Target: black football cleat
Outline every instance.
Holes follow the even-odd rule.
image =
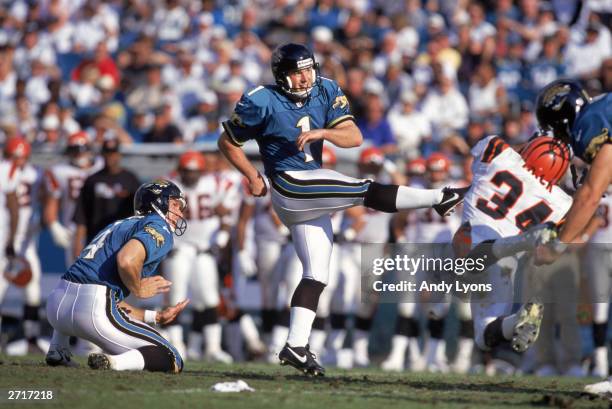
[[[457,188],[445,187],[443,190],[443,197],[440,203],[439,203],[431,207],[441,216],[447,216],[452,213],[456,206],[458,206],[463,200],[465,195],[471,187],[471,185],[463,188]]]
[[[293,347],[286,343],[284,347],[278,355],[281,365],[289,365],[309,376],[325,376],[325,370],[316,360],[315,354],[310,351],[308,343],[305,347]]]

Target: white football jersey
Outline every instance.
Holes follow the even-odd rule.
[[[72,221],[80,192],[86,178],[101,169],[103,165],[98,161],[94,166],[87,168],[76,167],[69,163],[61,163],[54,165],[46,171],[45,175],[47,191],[52,197],[59,199],[59,215],[58,219],[61,224],[69,228],[75,224]]]
[[[15,242],[17,249],[23,248],[28,244],[30,240],[35,240],[40,230],[41,224],[42,209],[41,205],[43,177],[43,170],[28,163],[21,169],[21,175],[16,190],[19,206],[19,218]]]
[[[439,215],[436,211],[431,208],[417,209],[413,211],[413,217],[410,218],[405,230],[406,238],[410,234],[413,239],[412,243],[450,243],[454,234],[461,225],[461,215],[456,211],[445,217]],[[415,223],[415,227],[410,227],[410,223]]]
[[[0,198],[0,207],[4,209],[6,205],[5,198],[5,194],[13,192],[16,190],[17,186],[21,173],[20,169],[11,161],[0,159],[0,192],[2,195]]]
[[[272,217],[272,210],[271,195],[267,195],[262,197],[255,197],[254,202],[255,206],[253,218],[253,226],[255,237],[259,240],[273,241],[281,243],[285,241],[285,237],[280,232]]]
[[[356,234],[355,242],[360,243],[385,243],[388,241],[390,228],[389,225],[392,215],[391,213],[387,213],[368,208],[365,208],[364,219],[365,223],[362,229]]]
[[[556,224],[560,223],[571,206],[572,198],[557,186],[549,188],[524,167],[524,162],[521,156],[498,136],[490,136],[478,142],[471,152],[474,157],[472,186],[464,198],[462,222],[469,222],[472,227],[472,241],[476,243],[486,240],[516,235],[538,224],[551,221]]]
[[[173,180],[180,188],[185,195],[186,203],[186,207],[184,211],[184,216],[187,221],[187,227],[186,231],[182,236],[176,237],[175,242],[177,246],[187,244],[196,247],[198,250],[205,251],[210,249],[213,243],[214,236],[220,228],[221,224],[221,220],[215,212],[215,208],[224,201],[220,189],[219,178],[214,174],[208,173],[201,176],[198,181],[194,186],[188,187],[182,184],[178,178]]]
[[[233,226],[237,224],[239,216],[241,204],[244,196],[245,196],[245,188],[248,192],[248,188],[244,187],[245,180],[241,173],[235,170],[229,169],[218,172],[216,176],[219,182],[219,193],[223,198],[223,206],[231,211],[229,215],[223,216],[222,221],[225,225]]]
[[[591,239],[591,243],[601,243],[612,244],[612,189],[610,186],[607,191],[605,196],[601,199],[599,207],[599,214],[604,218],[604,223],[601,227],[596,230]]]

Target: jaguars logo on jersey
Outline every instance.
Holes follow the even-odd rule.
[[[151,226],[144,226],[144,231],[151,235],[154,239],[157,247],[161,247],[164,244],[165,240],[164,236]]]
[[[340,108],[345,108],[348,104],[348,100],[346,96],[342,95],[336,97],[332,106],[333,109]]]
[[[610,142],[610,137],[608,128],[603,128],[602,133],[592,138],[587,147],[585,151],[585,157],[588,161],[592,161],[603,144]]]
[[[240,116],[235,112],[233,112],[231,116],[230,121],[233,125],[238,126],[242,128],[246,127],[245,126]]]

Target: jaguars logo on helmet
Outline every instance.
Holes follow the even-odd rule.
[[[139,187],[135,194],[134,201],[134,210],[136,215],[145,215],[154,212],[160,215],[164,220],[168,220],[167,216],[170,211],[170,199],[176,199],[180,201],[183,209],[186,205],[186,201],[183,193],[178,186],[170,181],[163,179],[158,179],[151,182],[145,183]],[[168,223],[178,237],[183,235],[187,227],[187,222],[183,217],[179,217],[174,227]]]
[[[552,131],[555,137],[560,138],[569,143],[575,137],[572,133],[572,129],[575,120],[578,114],[586,105],[590,103],[590,98],[584,89],[577,81],[564,79],[554,81],[543,88],[539,93],[536,100],[536,117],[540,128],[544,131]]]

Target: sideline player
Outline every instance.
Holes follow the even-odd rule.
[[[190,230],[176,240],[175,247],[168,259],[163,263],[164,276],[174,283],[169,292],[169,304],[173,305],[186,298],[189,288],[191,293],[192,319],[187,351],[188,359],[198,360],[202,358],[202,335],[206,346],[204,358],[215,362],[232,363],[232,357],[221,349],[222,331],[217,312],[220,300],[219,291],[219,276],[216,259],[213,254],[215,246],[224,247],[228,240],[221,237],[230,235],[223,231],[219,214],[225,212],[220,194],[220,184],[212,171],[207,170],[206,161],[203,154],[195,151],[187,151],[179,157],[175,182],[182,189],[186,202],[184,214],[190,225]],[[182,327],[177,323],[167,327],[170,340],[180,352],[185,350]],[[221,244],[217,240],[220,236]]]
[[[298,256],[303,266],[303,277],[292,296],[290,329],[286,345],[279,355],[280,361],[308,374],[323,375],[324,370],[309,349],[308,342],[320,295],[327,283],[332,245],[332,228],[329,213],[361,204],[380,211],[391,212],[409,208],[432,207],[445,216],[462,201],[464,190],[450,189],[416,189],[405,186],[385,185],[369,180],[356,179],[331,170],[321,169],[321,154],[324,139],[338,147],[349,148],[361,145],[363,138],[351,115],[347,99],[335,81],[319,76],[317,63],[311,51],[303,45],[290,43],[279,47],[272,54],[271,68],[276,84],[256,87],[245,93],[237,104],[231,119],[223,123],[224,130],[218,142],[220,150],[248,180],[251,194],[262,197],[268,191],[264,179],[242,151],[241,146],[251,138],[257,141],[264,164],[266,174],[272,186],[272,203],[282,222],[289,227]]]
[[[49,228],[53,240],[55,244],[65,249],[65,262],[68,267],[74,260],[72,248],[76,226],[72,220],[80,192],[86,178],[93,173],[101,169],[102,161],[96,161],[93,154],[90,140],[88,134],[82,130],[69,136],[65,152],[68,160],[54,165],[45,172],[47,193],[44,211],[44,222]]]
[[[4,158],[0,157],[0,210],[1,220],[6,221],[0,224],[0,272],[4,272],[7,268],[15,255],[15,251],[14,244],[19,222],[19,206],[16,191],[21,175],[21,171],[19,166],[14,159]],[[0,294],[2,299],[8,287],[9,282],[3,274],[0,274]],[[0,314],[0,325],[2,318]]]
[[[120,220],[107,226],[83,250],[75,262],[62,277],[60,282],[47,300],[47,317],[54,330],[50,348],[45,361],[51,366],[74,366],[68,346],[69,335],[92,341],[106,352],[89,354],[88,365],[93,369],[136,370],[162,371],[178,373],[182,370],[183,360],[177,350],[154,329],[151,325],[167,325],[174,321],[187,304],[187,299],[161,311],[144,310],[130,306],[123,300],[131,293],[143,299],[167,292],[172,283],[155,274],[156,269],[172,248],[174,242],[172,232],[179,236],[185,232],[187,226],[182,214],[186,204],[183,194],[174,183],[160,179],[139,186],[134,199],[135,216]]]
[[[40,323],[39,312],[41,301],[41,268],[38,253],[38,237],[41,227],[41,205],[44,196],[43,187],[43,171],[29,162],[31,147],[28,141],[20,137],[14,137],[9,140],[5,147],[5,156],[19,167],[21,175],[16,191],[19,208],[19,220],[14,242],[15,251],[18,256],[22,257],[28,262],[31,273],[31,279],[24,288],[24,297],[23,322],[24,335],[27,341],[27,348],[22,352],[44,353],[48,348],[48,344],[40,336]],[[7,346],[7,353],[20,353],[11,346],[17,346],[22,343]],[[5,294],[0,294],[1,300]]]

